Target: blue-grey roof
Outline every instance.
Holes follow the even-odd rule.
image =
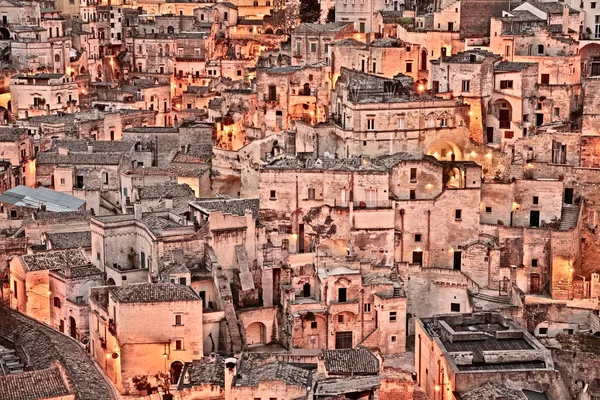
[[[0,203],[4,203],[22,207],[40,208],[42,204],[45,205],[47,211],[59,212],[66,211],[78,211],[85,203],[85,201],[68,194],[45,188],[32,188],[20,185],[7,191],[0,195]]]

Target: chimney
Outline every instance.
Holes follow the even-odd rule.
[[[237,359],[232,357],[225,359],[225,400],[232,400],[232,389],[233,381],[236,375]]]
[[[88,144],[87,149],[88,153],[93,153],[93,146],[90,142],[90,144]]]
[[[140,202],[135,202],[133,208],[134,206],[134,218],[137,220],[141,220],[142,218],[142,206]]]
[[[58,154],[61,155],[68,155],[69,153],[69,149],[65,147],[59,147],[58,150]]]
[[[168,197],[166,198],[165,199],[165,209],[169,209],[167,210],[173,209],[173,199]]]
[[[568,35],[569,29],[569,17],[570,7],[565,3],[563,6],[563,14],[562,21],[563,33],[564,35]]]

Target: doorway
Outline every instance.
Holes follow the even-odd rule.
[[[171,380],[171,384],[175,385],[178,383],[181,372],[183,367],[183,363],[179,361],[176,361],[171,364],[170,370]]]
[[[540,275],[538,274],[531,274],[530,277],[530,294],[539,294],[540,290]]]
[[[75,320],[72,316],[68,318],[70,319],[69,320],[70,336],[75,339],[77,339],[77,325]]]
[[[565,188],[564,195],[564,203],[567,204],[573,204],[574,189],[572,188]]]
[[[311,293],[311,288],[310,283],[305,283],[303,286],[303,297],[307,298],[310,297]]]
[[[421,251],[413,251],[412,263],[417,264],[422,265],[423,259],[423,252]]]
[[[336,332],[335,345],[335,349],[348,349],[352,348],[352,332],[350,331],[348,332]]]
[[[487,143],[493,143],[494,141],[494,128],[492,127],[487,127],[486,134],[486,139]]]
[[[338,302],[341,303],[345,303],[347,300],[347,289],[345,288],[339,288],[338,291]]]
[[[533,211],[530,211],[530,227],[539,227],[540,225],[540,211],[535,210],[531,210]]]
[[[303,253],[305,252],[304,235],[304,224],[302,223],[300,224],[299,224],[298,243],[299,249],[299,253]]]
[[[536,116],[536,126],[540,126],[543,125],[544,121],[544,114],[540,113],[537,113]]]
[[[453,269],[456,270],[461,270],[462,255],[462,251],[456,251],[454,252],[453,265]]]

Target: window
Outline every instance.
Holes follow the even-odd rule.
[[[140,267],[141,269],[145,269],[146,267],[146,256],[144,252],[142,250],[140,253]]]
[[[505,52],[504,56],[507,57],[511,56],[510,55],[510,46],[506,45],[505,48]]]
[[[317,51],[317,43],[313,43],[315,42],[311,43],[310,44],[310,50],[312,53],[316,53]]]
[[[344,316],[342,315],[338,315],[338,323],[344,323]]]
[[[389,322],[396,322],[397,320],[397,312],[395,311],[393,311],[389,313]]]
[[[281,234],[291,234],[292,232],[292,226],[290,225],[279,225],[278,229],[278,233]]]
[[[546,327],[540,327],[539,330],[539,335],[547,335],[548,331],[548,328]]]
[[[485,207],[485,213],[487,214],[491,214],[492,212],[492,207]]]
[[[531,267],[538,267],[538,259],[532,259],[531,262]]]
[[[451,312],[460,312],[460,304],[458,303],[451,303]]]
[[[61,186],[65,186],[65,178],[60,178],[60,184]]]
[[[183,325],[182,322],[182,315],[180,314],[176,314],[175,317],[175,325]]]
[[[412,63],[408,62],[406,64],[406,73],[411,73],[412,71]]]
[[[462,83],[461,88],[462,92],[469,92],[470,90],[470,80],[463,80]]]
[[[15,210],[10,210],[10,215],[11,219],[16,219],[17,217],[17,211]]]
[[[513,87],[513,81],[511,80],[504,80],[500,81],[500,88],[503,89],[512,89]]]
[[[458,209],[456,210],[455,211],[455,220],[461,220],[462,218],[462,210]]]
[[[597,8],[596,7],[596,2],[591,2],[590,4],[590,8],[593,9]]]
[[[418,243],[419,241],[420,243],[422,239],[422,235],[420,234],[415,234],[414,237],[414,241]]]
[[[556,118],[560,117],[560,108],[556,107],[554,109],[554,117],[558,117]]]
[[[373,118],[368,118],[367,121],[367,130],[374,130],[375,128],[375,119]]]
[[[104,172],[102,174],[102,180],[104,185],[108,185],[109,181],[108,177],[108,173]]]
[[[371,311],[371,304],[369,303],[365,303],[363,306],[364,313],[370,313]]]
[[[338,288],[338,302],[341,303],[345,303],[347,300],[347,289],[345,288]]]
[[[314,200],[315,198],[315,189],[313,188],[309,188],[308,191],[308,199],[310,200]]]
[[[404,130],[405,128],[405,119],[402,117],[398,119],[398,125],[397,129],[400,130]]]
[[[416,183],[417,181],[417,168],[411,168],[410,171],[410,183]]]
[[[15,299],[18,299],[18,291],[17,282],[15,281],[13,281],[13,294]]]
[[[276,86],[272,85],[271,84],[268,88],[268,100],[271,101],[276,101],[277,97],[277,93]]]
[[[550,76],[549,74],[541,74],[541,84],[549,84]]]
[[[186,278],[184,277],[180,277],[179,280],[179,284],[185,286],[186,286],[187,282]]]
[[[276,198],[276,190],[270,190],[270,200],[275,200]]]
[[[311,329],[317,329],[317,323],[316,321],[312,321],[311,324]]]
[[[448,118],[442,117],[444,118],[440,118],[440,126],[443,127],[448,127]]]
[[[514,136],[514,131],[505,131],[504,135],[505,139],[512,139]]]
[[[412,200],[416,199],[416,190],[412,189],[409,192],[409,199]]]
[[[538,205],[539,203],[539,197],[537,196],[533,196],[533,197],[532,201],[533,205]]]
[[[60,298],[56,297],[53,298],[53,303],[54,307],[59,308],[61,308],[61,303]]]
[[[100,258],[100,252],[97,252],[96,254],[96,258],[99,262]]]
[[[183,350],[183,341],[181,340],[176,340],[175,343],[175,350]]]
[[[544,55],[544,45],[538,45],[538,55]]]
[[[375,73],[376,73],[376,62],[373,62],[372,67],[372,72]]]

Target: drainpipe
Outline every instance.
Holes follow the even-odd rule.
[[[360,304],[361,324],[361,330],[360,334],[361,342],[365,339],[364,334],[364,289],[361,288],[361,299]]]
[[[491,287],[491,251],[489,248],[487,252],[488,258],[488,288]]]
[[[403,262],[404,242],[403,238],[404,234],[404,218],[405,212],[404,208],[399,210],[400,214],[401,222],[400,242],[400,262]]]
[[[300,233],[299,228],[300,223],[299,218],[299,203],[298,182],[298,177],[296,174],[295,193],[295,201],[296,227],[297,236],[296,245],[296,254],[299,254]]]
[[[427,264],[429,268],[430,266],[430,244],[431,224],[431,210],[428,210],[427,213],[427,224],[428,228],[427,232],[428,236],[427,243]]]

